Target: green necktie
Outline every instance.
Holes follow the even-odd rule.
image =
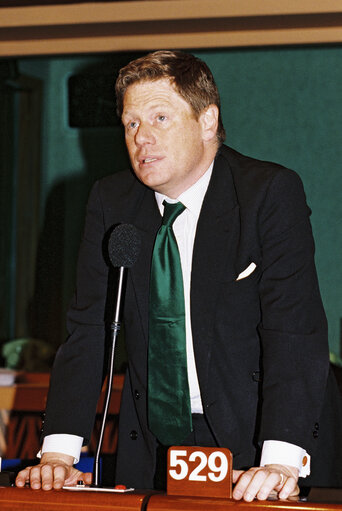
[[[177,445],[188,436],[192,429],[192,423],[187,368],[185,324],[185,310],[182,272],[177,242],[173,233],[172,224],[185,208],[180,202],[172,204],[164,201],[164,214],[161,226],[157,234],[153,252],[150,286],[149,323],[148,378],[148,406],[149,428],[163,445]]]

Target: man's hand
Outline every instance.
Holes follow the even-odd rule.
[[[65,485],[71,485],[76,484],[78,480],[83,480],[86,484],[90,484],[92,480],[92,473],[83,473],[73,467],[73,457],[59,453],[44,453],[39,464],[35,466],[30,466],[18,473],[16,480],[16,487],[24,487],[28,483],[32,489],[38,489],[42,488],[43,490],[60,489]]]
[[[273,464],[262,467],[253,467],[246,471],[233,470],[233,483],[236,483],[233,492],[233,498],[237,500],[243,499],[246,501],[252,501],[255,497],[259,500],[265,500],[271,495],[277,494],[279,499],[286,499],[291,496],[295,496],[299,494],[299,488],[297,484],[298,480],[299,472],[297,468],[285,465]]]

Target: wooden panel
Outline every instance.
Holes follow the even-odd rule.
[[[19,383],[12,386],[0,386],[0,409],[4,409],[14,411],[27,411],[44,412],[46,400],[49,384],[49,375],[44,373],[39,373],[36,375],[33,373],[21,378],[24,383]],[[119,374],[114,377],[113,387],[109,412],[116,415],[119,411],[121,394],[124,379],[124,375]],[[102,392],[98,405],[98,413],[101,412],[104,400],[104,392]]]
[[[0,511],[75,511],[79,510],[86,511],[102,511],[106,510],[117,511],[127,511],[143,509],[143,504],[147,494],[135,493],[116,494],[95,492],[74,492],[66,490],[54,491],[47,492],[42,490],[33,490],[26,488],[22,489],[16,488],[0,488]]]
[[[275,2],[271,0],[232,0],[228,2],[224,0],[137,0],[135,1],[97,2],[79,3],[71,5],[58,5],[4,8],[0,11],[2,15],[1,26],[8,27],[67,24],[100,23],[156,20],[213,18],[234,17],[247,17],[281,15],[334,14],[342,12],[342,6],[340,0],[279,0]]]
[[[307,502],[283,501],[254,501],[250,503],[225,499],[168,496],[151,491],[137,491],[136,493],[116,494],[96,492],[73,492],[65,490],[45,492],[41,490],[32,490],[28,488],[21,489],[17,488],[0,488],[0,511],[82,511],[98,511],[102,510],[123,511],[137,510],[146,511],[217,511],[221,510],[232,511],[342,511],[342,504],[334,504]],[[322,489],[317,489],[316,493],[318,497]],[[331,490],[327,490],[326,496],[330,494]]]
[[[202,48],[296,44],[338,43],[342,42],[342,3],[338,0],[264,0],[236,0],[228,2],[224,0],[135,0],[137,1],[99,2],[89,2],[84,4],[46,5],[23,7],[0,7],[0,55],[12,56],[17,55],[106,52],[129,50],[146,50],[160,48]]]
[[[235,501],[231,499],[223,499],[170,496],[162,495],[152,495],[148,501],[147,511],[173,511],[177,510],[182,511],[221,511],[225,510],[230,511],[318,511],[342,511],[342,504],[311,503],[303,502],[279,501],[254,501],[250,503],[242,501]]]
[[[102,510],[123,511],[137,510],[148,511],[212,511],[226,510],[231,511],[342,511],[342,504],[336,504],[281,501],[254,501],[249,503],[227,499],[217,499],[167,496],[150,491],[123,494],[72,492],[66,490],[45,492],[41,490],[36,490],[13,488],[0,488],[0,511],[74,511],[78,510],[87,511],[98,511]]]

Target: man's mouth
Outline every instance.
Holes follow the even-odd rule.
[[[141,160],[143,164],[150,163],[158,160],[156,159],[158,158],[148,157],[146,158],[145,158]]]

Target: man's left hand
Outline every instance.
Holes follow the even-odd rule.
[[[299,494],[298,480],[299,472],[297,468],[287,465],[271,464],[263,467],[253,467],[246,471],[233,470],[233,483],[236,483],[233,492],[233,499],[238,500],[243,499],[249,502],[256,498],[259,500],[265,500],[271,495],[277,494],[279,499],[283,500]]]

